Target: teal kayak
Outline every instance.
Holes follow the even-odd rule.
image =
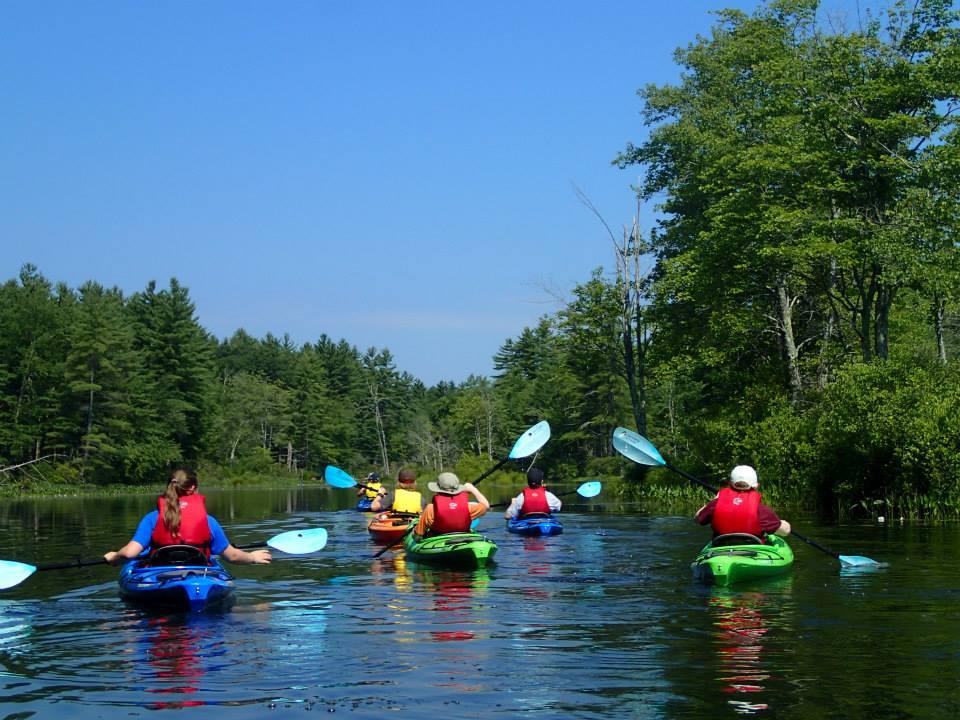
[[[412,532],[403,539],[407,557],[413,561],[455,568],[484,568],[491,561],[497,550],[497,545],[479,533],[467,532],[429,536],[418,540]]]
[[[708,584],[726,586],[737,583],[774,577],[787,573],[793,568],[794,556],[792,550],[783,538],[775,535],[768,536],[766,545],[761,539],[749,534],[736,533],[718,536],[705,546],[691,565],[695,580]]]

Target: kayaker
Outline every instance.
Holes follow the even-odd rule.
[[[265,549],[248,552],[235,547],[230,543],[218,521],[212,516],[207,514],[204,497],[198,493],[198,479],[194,473],[179,469],[171,476],[164,494],[158,497],[158,508],[146,514],[141,520],[132,539],[119,550],[105,553],[104,558],[110,565],[120,565],[143,554],[147,548],[152,554],[162,547],[170,545],[194,545],[207,555],[218,555],[231,562],[243,564],[266,564],[271,562],[271,553]]]
[[[435,494],[430,503],[425,506],[413,534],[419,537],[469,531],[472,521],[482,516],[489,510],[490,504],[483,494],[471,483],[460,483],[458,476],[451,472],[441,472],[436,481],[428,483],[428,488]],[[469,495],[473,496],[477,502],[469,502]]]
[[[695,520],[702,525],[711,524],[715,537],[726,534],[743,533],[762,538],[764,534],[774,534],[785,537],[790,534],[791,528],[788,522],[780,519],[770,507],[762,503],[759,491],[757,474],[753,467],[746,465],[737,465],[730,473],[729,486],[721,488],[716,496],[696,513]]]
[[[356,494],[362,500],[368,500],[372,502],[386,494],[387,490],[382,485],[379,474],[375,472],[370,472],[363,483],[363,487],[359,487]]]
[[[552,514],[560,511],[562,506],[561,500],[545,488],[544,473],[541,469],[531,467],[526,474],[528,487],[513,499],[504,516],[507,520],[534,514]]]
[[[416,474],[412,469],[400,469],[398,474],[396,490],[391,494],[388,490],[374,499],[371,506],[371,511],[378,512],[389,510],[395,513],[417,515],[421,512],[423,504],[422,494],[416,489]]]

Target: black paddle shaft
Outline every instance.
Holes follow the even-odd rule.
[[[37,571],[41,571],[65,569],[93,566],[104,564],[108,564],[106,560],[102,557],[98,559],[82,560],[78,558],[72,561],[59,563],[54,563],[39,565],[36,568]]]

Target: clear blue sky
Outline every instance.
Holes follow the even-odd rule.
[[[6,0],[0,7],[4,36],[0,55],[0,280],[15,277],[22,263],[32,262],[50,279],[76,287],[88,279],[132,293],[175,276],[190,289],[202,325],[221,339],[241,328],[256,336],[289,334],[298,344],[326,334],[359,347],[389,347],[399,367],[430,383],[492,373],[492,356],[505,341],[560,307],[557,301],[598,266],[612,267],[611,244],[601,225],[575,197],[572,183],[583,189],[614,229],[631,220],[636,171],[619,171],[610,162],[627,142],[643,140],[636,89],[679,78],[672,51],[710,29],[717,7],[754,8],[755,2],[680,0],[676,2],[559,2],[552,0],[461,2],[46,2]]]

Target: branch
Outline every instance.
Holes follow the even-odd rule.
[[[36,459],[15,465],[9,466],[4,468],[0,468],[0,472],[4,473],[45,460],[45,459],[58,457],[57,452],[52,454],[46,455]]]

